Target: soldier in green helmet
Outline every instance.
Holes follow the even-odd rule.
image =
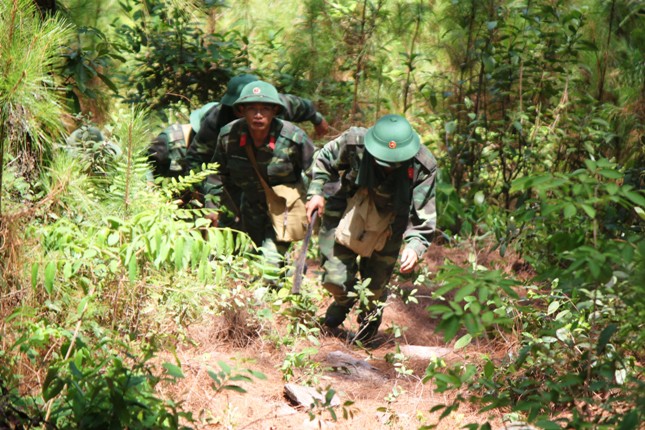
[[[314,147],[307,134],[293,123],[279,119],[278,116],[285,106],[274,86],[264,81],[255,81],[246,85],[241,91],[240,96],[233,104],[243,117],[222,127],[214,151],[212,161],[219,164],[219,171],[209,179],[208,193],[219,197],[231,186],[237,187],[241,190],[240,199],[240,213],[241,229],[246,232],[260,249],[265,259],[266,266],[281,267],[284,255],[289,247],[289,243],[277,241],[268,213],[267,198],[261,181],[250,159],[249,149],[253,155],[259,172],[270,187],[282,184],[294,184],[303,186],[303,172],[310,168]]]
[[[228,83],[226,93],[221,99],[221,103],[206,112],[199,130],[187,151],[185,174],[192,170],[200,171],[202,164],[211,162],[220,131],[225,125],[244,115],[239,108],[234,107],[234,103],[240,96],[242,90],[246,85],[260,79],[254,74],[243,74],[232,78]],[[317,134],[322,136],[328,132],[328,124],[323,115],[318,112],[310,100],[287,94],[277,94],[282,106],[277,118],[292,122],[312,122]],[[241,189],[230,183],[227,189],[228,195],[226,200],[230,203],[229,212],[236,212],[241,202]],[[198,190],[205,195],[209,194],[209,180]],[[211,202],[205,201],[206,207],[215,207]],[[221,226],[223,220],[219,220]]]
[[[332,294],[334,301],[327,309],[323,324],[332,332],[338,329],[357,300],[354,288],[358,281],[371,280],[367,288],[373,293],[367,304],[361,302],[358,320],[359,330],[354,339],[366,342],[376,335],[382,319],[382,307],[387,295],[386,288],[398,259],[401,273],[411,272],[430,244],[436,226],[435,185],[437,166],[435,159],[406,119],[402,116],[389,114],[382,117],[371,128],[353,127],[334,140],[327,143],[318,153],[312,169],[312,179],[308,191],[307,213],[310,220],[314,210],[322,215],[319,239],[323,273],[322,278],[323,287]],[[325,195],[324,186],[339,181],[340,185],[329,195]],[[374,241],[366,241],[366,237],[375,237]]]

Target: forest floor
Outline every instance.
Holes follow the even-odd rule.
[[[200,429],[241,429],[264,430],[303,429],[415,429],[437,422],[437,429],[458,429],[469,423],[482,423],[488,420],[495,429],[503,429],[502,416],[478,415],[475,406],[463,405],[448,417],[438,423],[440,412],[429,412],[434,406],[451,403],[455,395],[436,392],[433,382],[422,382],[430,357],[407,358],[402,362],[406,375],[398,371],[391,358],[407,345],[430,347],[447,363],[478,363],[485,356],[500,360],[516,345],[514,334],[505,334],[503,338],[490,341],[479,341],[457,351],[453,350],[454,340],[446,345],[441,333],[435,331],[437,321],[429,317],[426,307],[432,303],[430,287],[413,286],[401,284],[402,289],[417,288],[418,303],[403,303],[400,296],[389,298],[376,343],[367,349],[353,344],[344,338],[320,334],[317,345],[313,342],[299,345],[299,349],[316,348],[305,367],[315,370],[316,386],[324,389],[333,388],[341,403],[352,401],[352,405],[346,408],[353,415],[344,419],[342,405],[336,409],[336,421],[325,408],[317,408],[312,419],[307,407],[294,404],[285,394],[285,382],[281,368],[286,355],[271,342],[258,338],[243,347],[237,347],[220,338],[217,320],[191,327],[188,334],[193,344],[183,346],[175,352],[182,365],[185,377],[178,384],[164,389],[172,398],[184,401],[183,408],[193,413]],[[208,370],[219,371],[218,361],[223,361],[234,367],[262,372],[267,379],[251,382],[230,382],[244,387],[246,393],[213,390]],[[467,265],[469,251],[433,245],[423,262],[430,273],[435,274],[445,260]],[[514,257],[501,258],[497,252],[478,254],[478,263],[492,269],[500,269],[517,278],[518,259]],[[305,386],[306,375],[300,375],[301,369],[293,369],[294,377],[288,382]],[[307,286],[315,284],[318,274],[310,260]],[[408,328],[397,339],[386,329],[394,325]],[[336,359],[339,355],[357,360],[354,364],[339,367]],[[350,314],[344,325],[350,330],[356,330],[355,314]],[[318,313],[323,314],[325,308],[321,307]]]

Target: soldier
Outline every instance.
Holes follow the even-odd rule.
[[[187,154],[187,170],[195,170],[200,168],[202,164],[210,162],[212,158],[217,138],[222,127],[236,119],[241,117],[242,113],[233,106],[235,101],[239,98],[241,91],[248,83],[260,80],[257,76],[250,74],[244,74],[232,78],[228,83],[226,93],[221,99],[221,103],[206,112],[203,125],[196,137]],[[310,100],[287,94],[278,94],[283,107],[278,117],[287,121],[299,123],[309,121],[313,124],[318,135],[326,134],[328,127],[327,121],[315,108]]]
[[[382,306],[387,296],[386,286],[393,272],[402,243],[406,244],[400,256],[400,271],[405,274],[413,269],[429,245],[436,226],[435,194],[436,162],[429,150],[420,143],[420,138],[404,117],[390,114],[382,117],[369,129],[353,127],[334,140],[327,143],[318,154],[312,169],[312,180],[308,190],[307,214],[309,219],[316,209],[322,216],[319,239],[323,273],[322,278],[323,286],[332,294],[334,301],[327,309],[323,324],[332,332],[337,331],[356,301],[355,288],[358,274],[362,281],[371,278],[368,288],[373,294],[367,304],[361,302],[358,320],[360,328],[354,339],[367,342],[377,334],[382,318]],[[325,200],[323,188],[328,184],[340,180],[340,186]]]
[[[151,145],[148,149],[148,158],[153,168],[153,177],[177,177],[183,174],[186,167],[186,153],[191,141],[200,128],[201,121],[207,112],[219,103],[211,102],[190,113],[190,124],[184,124],[176,123],[163,130],[153,141]]]
[[[241,229],[246,232],[260,249],[266,259],[267,266],[281,267],[283,258],[290,243],[277,241],[268,212],[266,196],[262,183],[249,157],[253,154],[258,171],[269,186],[284,184],[301,184],[303,180],[302,173],[310,168],[314,147],[305,132],[292,123],[277,118],[281,111],[286,108],[276,89],[271,84],[261,81],[253,81],[242,89],[240,96],[232,105],[242,114],[242,118],[223,126],[219,134],[212,161],[220,164],[218,174],[211,177],[209,193],[220,196],[232,184],[241,189],[240,212]],[[252,154],[246,153],[250,149]]]
[[[202,164],[211,162],[220,130],[227,124],[242,116],[242,112],[233,106],[245,85],[258,80],[257,76],[250,74],[244,74],[234,77],[229,81],[225,95],[221,98],[221,103],[211,108],[204,117],[200,131],[196,135],[187,152],[186,159],[186,175],[190,170],[199,171]],[[279,94],[279,98],[283,107],[278,117],[291,122],[302,122],[309,121],[313,124],[318,135],[325,135],[328,130],[328,124],[324,117],[317,111],[310,100],[287,94]],[[241,201],[240,188],[228,183],[227,190],[227,205],[230,212],[235,212]],[[198,190],[204,194],[209,194],[209,180]],[[216,207],[212,202],[205,201],[206,207]]]

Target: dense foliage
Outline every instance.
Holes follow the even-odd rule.
[[[243,347],[259,336],[270,340],[284,353],[283,374],[286,381],[300,371],[302,379],[316,386],[320,370],[310,361],[316,350],[300,348],[298,339],[316,339],[320,290],[293,297],[287,290],[265,291],[256,281],[263,269],[247,236],[227,229],[210,229],[201,209],[180,209],[174,197],[216,170],[216,164],[194,176],[151,183],[144,150],[156,132],[151,126],[185,117],[188,111],[220,97],[230,76],[249,71],[275,83],[279,89],[313,99],[338,133],[351,125],[368,125],[385,112],[402,112],[413,122],[442,167],[437,185],[439,239],[447,246],[467,246],[474,251],[468,267],[448,263],[433,277],[420,273],[415,282],[432,287],[434,304],[427,309],[445,340],[458,350],[481,338],[497,341],[514,338],[504,359],[489,357],[466,363],[431,362],[423,380],[441,392],[455,392],[454,401],[433,408],[446,418],[465,402],[478,407],[485,418],[467,428],[489,429],[488,410],[546,428],[641,428],[644,416],[645,286],[645,6],[639,0],[435,0],[284,1],[279,14],[262,1],[235,2],[183,0],[108,1],[58,0],[55,14],[40,13],[32,0],[0,0],[0,303],[2,343],[0,354],[0,428],[187,428],[196,422],[179,399],[163,398],[159,389],[183,377],[180,361],[158,357],[185,339],[187,327],[212,314],[224,320],[223,339]],[[522,281],[478,263],[475,255],[480,248],[518,255],[531,271]],[[244,391],[239,381],[261,383],[262,374],[221,363],[209,373],[214,391]],[[62,130],[98,125],[106,141],[65,142]],[[332,411],[333,389],[327,389],[327,403],[317,405],[309,414]]]

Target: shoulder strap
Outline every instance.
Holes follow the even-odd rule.
[[[415,156],[419,163],[425,167],[430,170],[436,167],[436,161],[434,157],[430,151],[424,146],[422,146]]]
[[[243,134],[241,138],[243,141],[240,146],[244,146],[247,156],[253,167],[255,172],[259,179],[265,191],[266,195],[270,197],[273,200],[278,199],[278,197],[275,193],[271,187],[269,187],[266,181],[262,175],[258,168],[253,150],[250,146],[246,144],[246,134]]]

